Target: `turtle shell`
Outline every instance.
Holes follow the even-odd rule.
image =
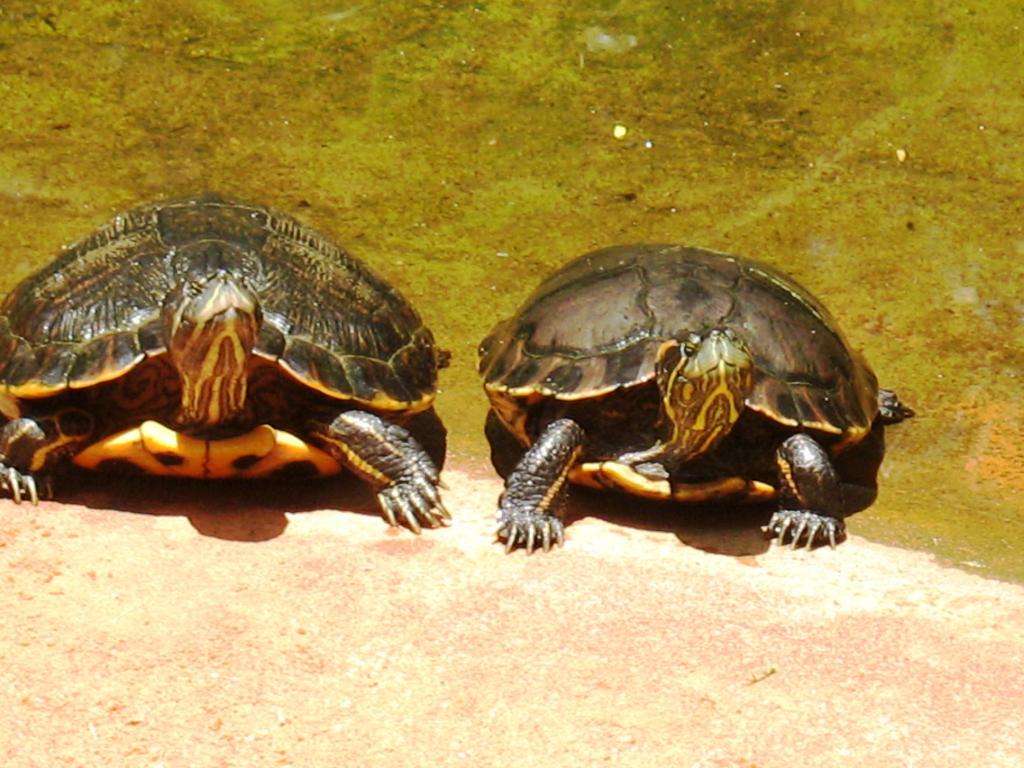
[[[526,444],[522,411],[542,399],[577,400],[599,397],[654,380],[658,348],[666,341],[713,328],[730,328],[745,341],[755,362],[755,383],[745,405],[783,425],[834,434],[844,443],[856,442],[868,432],[877,414],[878,380],[860,354],[850,348],[829,312],[807,291],[790,278],[756,261],[701,249],[669,245],[629,245],[606,248],[580,257],[548,277],[510,319],[498,324],[479,347],[479,368],[498,417]]]
[[[0,408],[9,418],[16,413],[18,399],[45,397],[119,378],[147,357],[165,352],[160,320],[162,308],[176,286],[223,263],[240,272],[261,302],[263,321],[253,354],[275,363],[302,384],[337,399],[350,400],[384,411],[422,410],[429,406],[434,396],[439,355],[432,336],[414,309],[393,287],[339,247],[289,216],[261,207],[233,202],[212,195],[136,208],[118,216],[84,240],[72,245],[55,261],[20,284],[0,305]]]

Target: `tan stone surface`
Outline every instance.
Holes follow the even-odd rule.
[[[364,493],[343,486],[340,499],[358,512],[323,511],[323,490],[165,485],[78,491],[75,504],[0,505],[0,764],[7,766],[573,766],[1019,766],[1024,763],[1024,589],[939,566],[928,555],[888,548],[853,537],[835,551],[793,552],[775,547],[740,556],[715,555],[688,545],[658,524],[632,526],[586,515],[569,526],[567,547],[548,556],[503,555],[490,536],[496,481],[450,470],[448,498],[457,524],[419,537],[385,528]],[[115,503],[118,490],[132,494],[133,504]]]

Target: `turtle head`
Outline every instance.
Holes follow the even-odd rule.
[[[164,332],[169,356],[181,379],[181,406],[178,420],[185,425],[213,426],[230,419],[242,411],[245,403],[249,358],[262,322],[262,312],[256,293],[230,271],[220,269],[201,279],[191,279],[178,285],[165,298],[163,309]]]
[[[661,394],[663,414],[669,426],[670,435],[664,440],[663,447],[679,463],[707,452],[725,436],[736,422],[753,387],[754,362],[746,343],[730,329],[715,328],[700,334],[689,334],[683,341],[673,340],[665,343],[659,350],[656,365],[656,376]]]

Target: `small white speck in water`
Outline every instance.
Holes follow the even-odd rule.
[[[597,26],[592,26],[584,29],[581,36],[589,52],[601,52],[617,54],[623,53],[637,46],[638,40],[636,36],[628,34],[622,35],[614,35]]]

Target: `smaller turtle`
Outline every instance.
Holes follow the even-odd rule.
[[[789,277],[757,261],[696,248],[668,245],[632,245],[607,248],[582,256],[546,278],[513,317],[497,324],[479,347],[479,368],[491,406],[487,428],[497,468],[507,477],[498,512],[498,535],[510,550],[520,543],[529,551],[564,543],[563,514],[569,482],[623,491],[643,497],[687,502],[778,501],[779,507],[765,528],[768,535],[809,547],[826,541],[833,547],[844,530],[843,490],[835,459],[882,426],[913,415],[891,391],[882,389],[864,358],[849,346],[825,306]],[[519,461],[506,469],[500,455],[508,443],[518,446]]]
[[[207,196],[133,208],[64,252],[58,259],[18,285],[0,305],[0,411],[6,421],[0,430],[0,486],[18,502],[26,498],[35,503],[56,472],[72,463],[92,469],[128,468],[154,474],[209,478],[330,475],[347,468],[373,485],[386,520],[394,526],[400,521],[413,530],[444,524],[450,517],[440,498],[438,466],[410,430],[419,415],[431,415],[438,370],[448,360],[415,310],[396,290],[350,254],[292,218],[269,209]]]

